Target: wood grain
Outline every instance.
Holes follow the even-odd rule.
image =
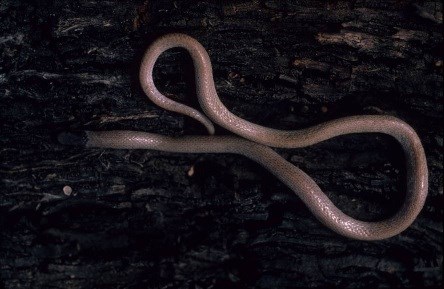
[[[225,1],[42,1],[36,2],[7,0],[0,3],[0,119],[1,125],[0,204],[0,288],[314,288],[318,287],[361,288],[438,287],[442,285],[443,198],[442,63],[442,3],[438,1]],[[54,137],[59,131],[91,129],[134,129],[170,135],[205,133],[204,129],[193,121],[155,107],[142,93],[137,78],[140,61],[145,48],[158,36],[171,32],[183,32],[196,38],[208,49],[213,64],[216,86],[223,101],[231,111],[251,121],[275,128],[296,129],[344,116],[368,113],[395,115],[413,126],[423,141],[430,171],[430,192],[424,209],[413,226],[399,236],[380,242],[362,242],[345,239],[323,227],[285,186],[251,161],[231,155],[186,155],[141,151],[72,149],[58,144]],[[306,149],[278,151],[313,177],[333,201],[348,214],[366,220],[382,219],[395,211],[403,196],[403,157],[396,142],[385,136],[364,135],[337,138]],[[156,70],[156,84],[173,98],[195,105],[192,69],[189,57],[183,51],[173,50],[161,57]],[[64,186],[70,186],[73,192],[68,196],[63,193]]]

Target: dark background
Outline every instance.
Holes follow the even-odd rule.
[[[443,46],[441,1],[88,1],[22,1],[2,0],[0,4],[0,120],[1,124],[0,251],[0,288],[298,288],[315,287],[362,288],[439,287],[442,283],[443,200],[442,61]],[[231,111],[244,118],[266,126],[284,129],[302,128],[344,116],[366,114],[387,114],[403,119],[415,128],[423,142],[430,172],[429,196],[422,212],[411,227],[398,236],[383,241],[365,242],[347,239],[322,226],[291,191],[260,166],[242,157],[231,155],[189,155],[137,150],[86,149],[61,146],[53,138],[58,132],[68,130],[134,129],[169,135],[205,134],[201,125],[180,115],[162,110],[151,103],[140,90],[137,73],[143,52],[154,39],[169,32],[182,32],[197,38],[209,52],[213,64],[216,87],[222,100]],[[404,197],[404,160],[398,144],[389,137],[375,134],[344,136],[304,149],[278,150],[283,156],[312,176],[333,202],[350,215],[365,220],[380,220],[395,212]],[[181,50],[172,50],[162,55],[156,68],[156,84],[171,97],[195,105],[192,65],[188,56]],[[61,189],[68,184],[74,193],[67,197]],[[228,134],[219,128],[218,134]]]

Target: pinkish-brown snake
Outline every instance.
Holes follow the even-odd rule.
[[[181,113],[196,119],[205,125],[210,136],[192,136],[170,137],[156,134],[134,131],[88,131],[81,134],[64,133],[59,136],[59,142],[66,144],[82,144],[89,147],[124,149],[144,149],[185,153],[232,153],[245,156],[260,164],[294,191],[307,206],[317,219],[332,230],[347,237],[362,240],[378,240],[388,238],[398,234],[411,225],[423,207],[428,192],[428,171],[425,154],[420,140],[413,128],[401,120],[391,116],[369,115],[347,117],[338,119],[304,129],[291,131],[278,130],[254,124],[239,117],[230,112],[219,99],[214,83],[210,58],[205,49],[197,40],[182,34],[170,34],[160,38],[149,47],[143,58],[140,70],[140,80],[143,90],[154,103],[165,109]],[[369,222],[357,220],[345,214],[336,207],[309,176],[279,155],[269,147],[290,148],[306,147],[331,138],[351,133],[383,133],[394,137],[402,146],[406,161],[407,192],[404,202],[398,211],[391,217],[383,221]],[[205,115],[194,109],[169,99],[157,90],[153,80],[153,69],[157,59],[165,50],[180,46],[188,51],[194,63],[197,97]],[[214,126],[209,119],[239,136],[214,136]]]

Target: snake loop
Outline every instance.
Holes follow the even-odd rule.
[[[170,34],[160,38],[149,47],[142,60],[139,77],[141,85],[146,95],[155,103],[165,109],[181,113],[196,119],[206,127],[211,136],[185,136],[174,138],[150,133],[130,131],[118,131],[86,132],[83,136],[84,145],[88,147],[143,149],[188,153],[231,153],[243,155],[259,163],[294,191],[321,222],[334,231],[349,238],[364,240],[378,240],[388,238],[398,234],[411,225],[424,205],[428,189],[428,170],[424,150],[417,134],[408,124],[395,117],[368,115],[341,118],[304,129],[290,131],[268,128],[252,123],[233,114],[225,107],[218,97],[214,83],[210,59],[204,47],[194,39],[184,34]],[[396,214],[386,220],[375,222],[366,222],[355,219],[345,214],[333,204],[314,181],[301,170],[281,157],[269,147],[292,148],[306,147],[331,138],[352,133],[383,133],[394,137],[400,144],[404,152],[406,163],[407,190],[404,202]],[[175,47],[181,47],[187,50],[191,56],[195,70],[196,91],[200,105],[205,114],[167,98],[157,90],[153,80],[153,69],[157,59],[164,51]],[[211,120],[239,136],[214,136],[214,127]],[[58,139],[63,143],[78,143],[78,137],[73,139],[72,134],[65,134]]]

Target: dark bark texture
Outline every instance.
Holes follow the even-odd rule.
[[[438,287],[442,286],[443,196],[443,91],[443,68],[442,1],[355,0],[347,1],[108,1],[25,1],[1,0],[0,5],[0,120],[1,124],[0,251],[0,288],[395,288]],[[138,69],[143,52],[154,39],[169,32],[182,32],[197,38],[209,52],[213,65],[216,86],[222,100],[231,111],[248,120],[270,127],[285,129],[298,129],[345,116],[365,114],[386,114],[402,118],[416,129],[425,146],[430,174],[429,196],[422,212],[412,226],[400,235],[383,241],[365,242],[347,239],[332,232],[317,221],[302,202],[284,185],[254,162],[235,155],[190,155],[137,150],[86,149],[59,145],[54,137],[60,131],[125,129],[140,130],[170,135],[205,134],[203,127],[194,121],[156,107],[142,93],[138,80]],[[404,159],[398,144],[389,137],[377,133],[339,137],[304,149],[277,150],[281,155],[311,175],[336,205],[352,216],[365,220],[382,220],[396,211],[404,197],[405,182]],[[184,51],[174,49],[162,55],[155,70],[156,84],[170,97],[195,106],[192,62]],[[73,188],[70,195],[63,192],[64,185]],[[218,127],[217,134],[229,134]]]

